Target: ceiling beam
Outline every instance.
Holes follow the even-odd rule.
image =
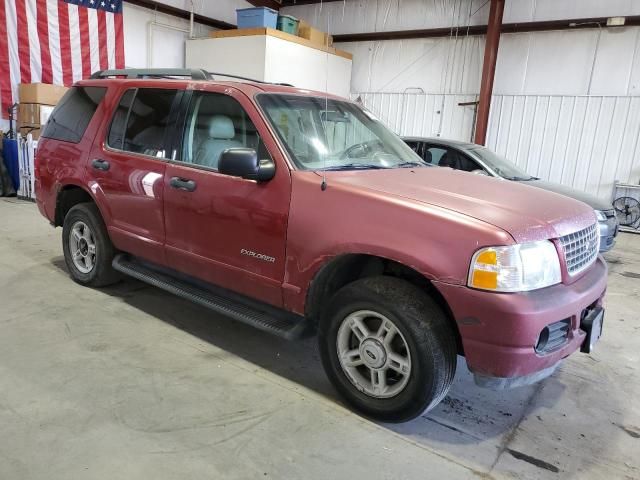
[[[304,5],[315,4],[335,2],[339,1],[341,2],[344,0],[282,0],[282,6],[289,6]]]
[[[178,8],[153,0],[125,0],[127,3],[176,17],[188,20],[190,19],[190,12],[186,10]],[[235,25],[206,16],[199,14],[194,14],[194,22],[208,26],[213,28],[225,30],[238,28]]]
[[[248,2],[249,3],[256,7],[267,7],[275,10],[279,10],[281,8],[282,4],[282,3],[275,0],[247,0]]]
[[[428,38],[453,36],[457,31],[458,36],[463,35],[487,35],[487,25],[471,25],[465,26],[428,29],[365,33],[337,34],[333,35],[334,42],[347,42]],[[587,18],[547,21],[508,23],[502,24],[501,33],[509,33],[544,31],[606,27],[607,17],[598,17],[596,18]],[[624,26],[640,26],[640,16],[627,16]],[[608,27],[613,29],[622,27]]]

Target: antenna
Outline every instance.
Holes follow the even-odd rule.
[[[329,40],[330,20],[330,16],[331,15],[327,14],[327,27],[325,35],[325,51],[326,55],[325,84],[325,111],[328,111],[328,88],[329,66]],[[321,191],[325,191],[327,189],[326,172],[326,158],[328,151],[325,147],[323,154],[323,163],[322,176]],[[323,3],[321,1],[320,8],[320,13],[322,13]],[[324,125],[322,125],[324,131]]]

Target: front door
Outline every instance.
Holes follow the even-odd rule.
[[[90,186],[97,197],[102,197],[100,204],[106,209],[103,213],[110,236],[115,246],[119,249],[157,263],[164,263],[164,249],[163,182],[166,166],[171,116],[175,112],[180,92],[174,89],[146,88],[132,88],[121,92],[113,92],[118,97],[110,99],[117,104],[112,119],[107,120],[103,126],[103,133],[97,138],[104,138],[105,142],[96,142],[88,162],[89,176],[92,181]]]
[[[186,109],[181,141],[176,151],[177,161],[169,162],[165,174],[165,190],[164,205],[166,236],[166,256],[168,264],[174,269],[214,284],[277,306],[282,306],[282,286],[284,275],[286,234],[291,185],[289,172],[262,120],[249,100],[242,93],[227,87],[212,87],[212,91],[193,93]],[[276,176],[270,181],[263,183],[220,174],[217,169],[220,155],[225,149],[240,147],[256,149],[261,160],[270,156],[276,162]]]

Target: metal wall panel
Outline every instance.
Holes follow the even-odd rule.
[[[614,181],[637,183],[640,179],[640,96],[599,96],[505,95],[493,97],[487,145],[516,163],[529,173],[544,179],[560,183],[606,198],[611,198]]]
[[[383,93],[379,92],[369,93],[352,93],[352,99],[358,100],[383,122],[399,135],[410,136],[438,136],[466,140],[471,140],[474,121],[474,106],[459,106],[460,103],[477,101],[477,95],[451,94],[433,94],[409,92],[401,93]]]
[[[498,95],[493,97],[487,141],[488,147],[503,155],[523,168],[529,173],[543,179],[564,184],[606,199],[611,198],[615,180],[631,183],[640,182],[640,96],[565,96],[543,95]],[[477,100],[475,95],[445,95],[416,92],[394,93],[352,93],[353,100],[358,99],[397,134],[410,136],[434,136],[469,141],[472,137],[474,121],[474,107],[458,105]]]

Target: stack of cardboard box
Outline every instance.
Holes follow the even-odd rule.
[[[327,47],[331,47],[333,44],[333,37],[327,33],[312,27],[306,22],[303,20],[299,20],[298,29],[298,36],[306,39],[312,42],[321,46]]]
[[[46,123],[54,107],[66,92],[68,88],[60,86],[38,83],[31,84],[19,84],[19,96],[20,102],[18,108],[17,123],[19,132],[25,137],[30,132],[33,136],[34,140],[39,138],[42,128]]]

